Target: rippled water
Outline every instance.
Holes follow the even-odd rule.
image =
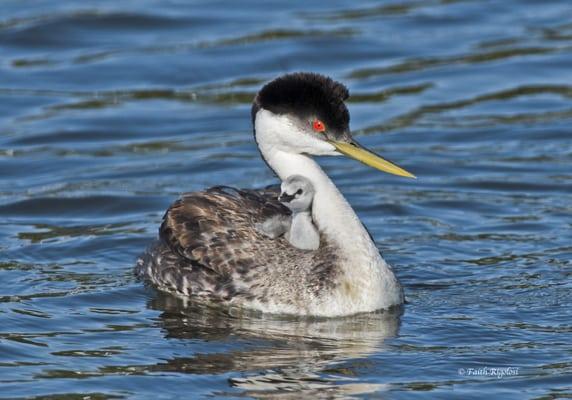
[[[82,2],[4,0],[0,5],[0,366],[0,397],[135,398],[209,397],[274,398],[480,398],[489,393],[501,398],[571,398],[572,385],[572,9],[569,1],[451,1],[353,2],[349,1],[259,2],[204,1]],[[341,158],[322,159],[322,163],[359,213],[404,285],[408,302],[402,315],[383,313],[340,319],[307,320],[229,314],[220,310],[200,309],[143,287],[132,275],[133,262],[156,235],[163,211],[180,193],[218,184],[257,187],[276,182],[258,155],[251,136],[249,102],[262,83],[282,73],[297,70],[320,71],[344,82],[351,88],[352,127],[359,140],[419,175],[417,182],[396,178]],[[491,368],[514,367],[510,376],[491,376]]]

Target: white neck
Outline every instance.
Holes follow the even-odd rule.
[[[334,184],[317,163],[307,155],[282,150],[286,147],[281,139],[287,122],[280,121],[280,117],[274,115],[263,109],[256,117],[256,139],[263,157],[282,181],[293,175],[300,175],[309,179],[315,190],[312,209],[312,217],[320,232],[324,233],[330,240],[334,241],[338,248],[348,257],[357,253],[365,253],[371,258],[383,261],[378,251],[366,230],[350,205]],[[331,146],[324,142],[323,146]],[[307,146],[313,144],[308,142]]]
[[[256,139],[262,155],[271,168],[282,181],[293,175],[300,175],[309,179],[315,190],[312,208],[312,218],[318,229],[328,240],[334,244],[343,260],[340,264],[350,286],[356,289],[354,302],[356,309],[366,311],[378,308],[385,308],[395,304],[401,304],[403,300],[401,288],[389,266],[383,259],[368,233],[350,205],[334,184],[317,163],[307,155],[284,151],[285,145],[281,140],[283,124],[277,124],[275,115],[270,117],[268,112],[264,110],[256,116]],[[323,154],[327,154],[326,149],[322,148]]]
[[[273,151],[269,154],[262,153],[270,166],[282,181],[293,175],[301,175],[309,179],[315,190],[312,209],[312,217],[320,232],[324,233],[329,239],[334,241],[338,247],[349,255],[360,249],[369,252],[374,250],[375,254],[379,254],[364,227],[350,205],[317,163],[307,155],[287,153],[282,151]]]

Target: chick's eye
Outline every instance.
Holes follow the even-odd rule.
[[[296,192],[296,194],[301,195],[303,193],[302,189],[298,189]]]
[[[316,132],[324,132],[326,129],[325,125],[321,120],[317,119],[315,119],[312,123],[313,130]]]

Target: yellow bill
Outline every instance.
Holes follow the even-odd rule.
[[[412,178],[416,178],[414,175],[393,163],[370,151],[353,141],[351,143],[338,141],[330,141],[328,142],[335,147],[337,151],[349,157],[359,161],[365,164],[381,171],[400,176]]]

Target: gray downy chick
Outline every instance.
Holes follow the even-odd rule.
[[[311,212],[313,199],[315,192],[313,185],[308,179],[300,175],[292,175],[285,180],[281,185],[281,194],[278,199],[282,203],[292,211],[292,217],[290,227],[285,233],[285,238],[295,247],[305,250],[315,250],[319,248],[320,240],[319,233],[313,222]]]
[[[281,193],[278,200],[292,211],[292,216],[279,215],[268,219],[262,223],[257,224],[256,228],[265,235],[273,239],[283,235],[295,247],[305,250],[316,250],[319,246],[319,233],[313,222],[311,215],[311,208],[314,195],[314,188],[310,181],[305,177],[298,175],[293,175],[286,179],[281,186]]]

